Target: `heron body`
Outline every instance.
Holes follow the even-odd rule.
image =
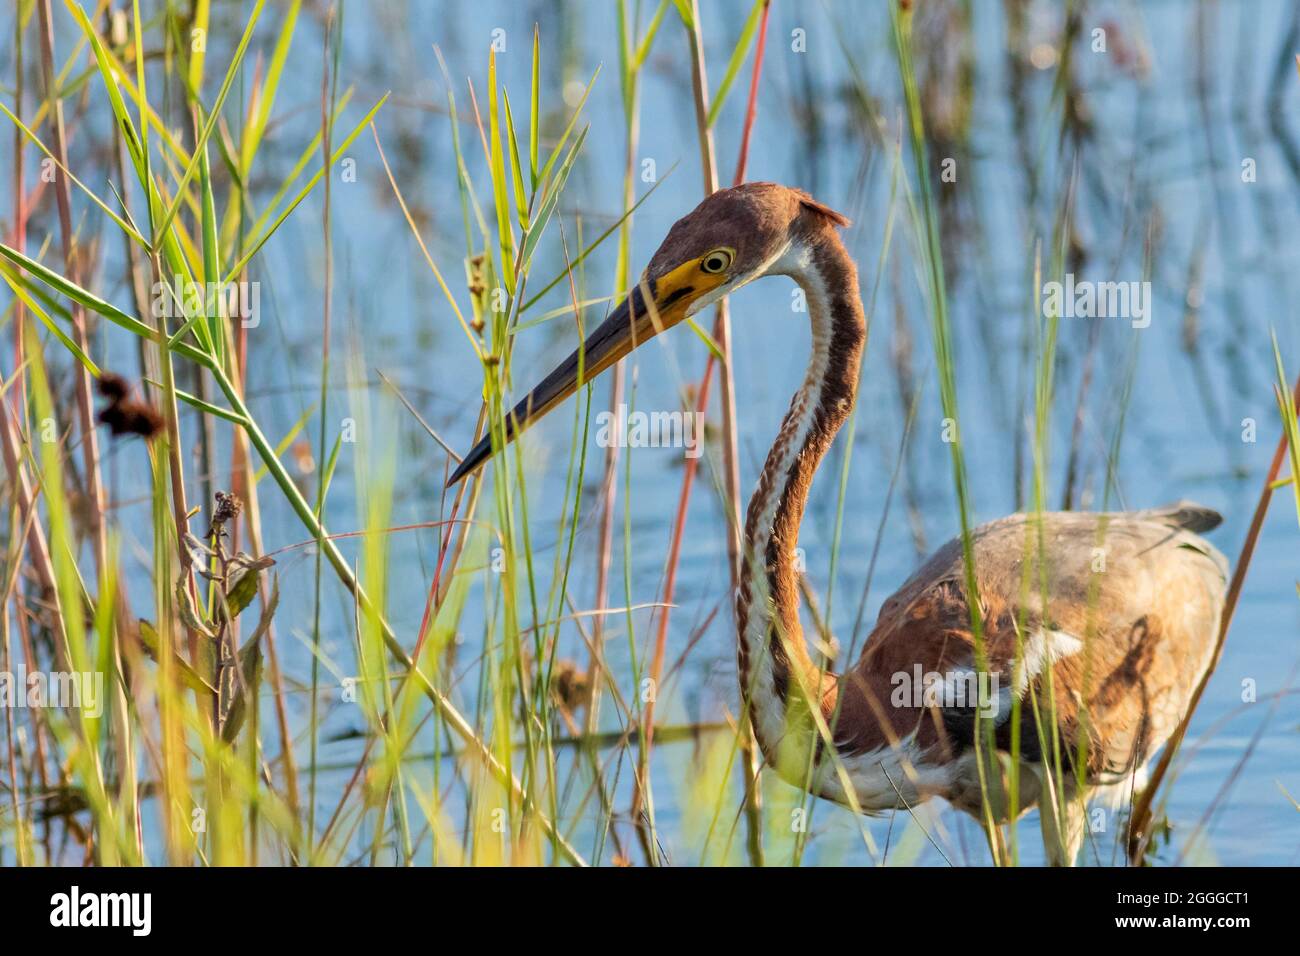
[[[745,520],[744,557],[736,598],[739,676],[755,735],[768,763],[789,782],[868,814],[912,806],[936,795],[990,824],[1039,805],[1049,859],[1072,863],[1083,841],[1086,801],[1098,791],[1126,795],[1141,784],[1146,763],[1176,728],[1213,656],[1227,578],[1226,560],[1197,534],[1219,524],[1219,515],[1190,503],[1139,512],[1014,515],[973,529],[969,539],[977,607],[973,608],[962,542],[955,539],[936,552],[885,604],[857,662],[839,674],[809,655],[800,620],[795,547],[813,476],[854,405],[867,328],[854,263],[838,236],[847,220],[802,192],[772,183],[751,183],[714,193],[672,227],[636,288],[586,342],[521,401],[506,421],[507,440],[642,342],[758,277],[787,275],[804,289],[812,325],[811,359],[760,474]],[[465,458],[450,481],[474,471],[493,451],[486,437]]]

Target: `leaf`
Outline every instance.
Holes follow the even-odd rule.
[[[226,274],[224,281],[229,283],[259,251],[285,220],[313,189],[328,170],[326,166],[322,165],[286,208],[279,213],[274,222],[249,243],[247,250]],[[355,139],[370,122],[389,97],[390,93],[385,93],[335,150],[330,159],[330,167],[342,157]]]
[[[284,19],[265,78],[257,99],[257,108],[245,131],[240,158],[242,172],[246,175],[251,168],[253,159],[266,128],[275,99],[284,65],[290,48],[302,0],[294,0]]]
[[[50,318],[27,293],[25,289],[11,278],[7,268],[0,275],[29,309],[41,322],[81,363],[93,376],[98,377],[100,373],[98,368],[95,364]]]
[[[242,613],[252,601],[256,594],[260,575],[257,571],[244,571],[236,577],[226,596],[226,602],[229,614],[232,619]]]
[[[529,136],[530,187],[535,191],[538,185],[539,127],[539,96],[540,90],[539,73],[540,59],[539,36],[539,26],[535,23],[534,28],[532,60],[531,105]]]
[[[708,112],[706,126],[712,129],[738,72],[746,57],[755,31],[760,21],[763,9],[768,0],[756,0],[732,54],[720,85]]]
[[[523,239],[523,247],[521,253],[521,264],[526,268],[530,263],[534,251],[566,184],[569,175],[585,141],[589,127],[584,127],[571,147],[553,182],[549,184],[535,217]]]
[[[322,136],[322,132],[318,129],[314,137],[300,153],[295,164],[281,183],[269,202],[259,215],[251,227],[245,227],[249,236],[260,235],[264,226],[277,211],[284,198],[312,159],[319,155]],[[348,88],[341,96],[331,118],[331,123],[337,123],[351,99],[353,92],[352,88]],[[230,225],[235,221],[228,212],[227,222],[223,224],[223,241],[227,244],[232,244],[234,239],[234,226]]]
[[[200,340],[206,351],[212,352],[220,361],[224,348],[224,341],[217,303],[211,300],[216,296],[214,284],[220,275],[220,254],[217,232],[215,202],[206,147],[201,151],[200,174],[200,183],[203,266],[207,295],[205,299],[203,311],[209,320],[206,336]]]
[[[94,295],[43,265],[12,248],[0,243],[0,254],[15,264],[26,270],[56,291],[141,338],[151,341],[156,340],[156,333],[147,325]],[[212,364],[210,358],[191,346],[182,343],[176,346],[172,350],[205,366]]]
[[[258,558],[254,558],[246,553],[241,551],[231,558],[229,562],[232,566],[253,570],[263,570],[272,566],[276,563],[273,557],[265,556]]]
[[[522,230],[528,230],[528,201],[525,195],[523,179],[523,174],[513,116],[508,95],[503,88],[503,98],[510,163],[511,176],[513,184],[519,225]]]
[[[1297,411],[1292,398],[1292,392],[1278,345],[1275,330],[1271,330],[1277,380],[1273,387],[1286,440],[1292,476],[1300,476],[1300,422],[1297,417]],[[1300,520],[1300,484],[1293,484],[1293,488],[1298,522]]]
[[[688,31],[694,29],[694,21],[689,0],[674,0],[674,4],[684,25]]]
[[[274,560],[270,558],[254,559],[241,552],[230,561],[231,566],[240,569],[240,573],[234,578],[226,596],[226,605],[232,620],[246,609],[257,593],[261,570],[274,565]]]
[[[164,236],[185,197],[188,184],[198,169],[199,161],[204,157],[207,142],[219,122],[224,103],[251,39],[265,0],[257,0],[249,17],[243,34],[237,46],[215,101],[208,114],[207,120],[196,142],[194,151],[184,173],[175,189],[175,198],[155,230],[155,236]],[[209,281],[215,281],[213,277],[209,277]]]
[[[548,292],[570,275],[570,270],[575,269],[609,237],[617,231],[662,183],[666,181],[676,167],[676,163],[655,183],[625,212],[616,220],[597,238],[568,263],[568,267],[553,278],[538,292],[526,301],[520,309],[521,313],[526,312]],[[517,325],[514,331],[520,330]]]
[[[294,440],[306,425],[318,406],[317,402],[307,408],[297,421],[289,430],[277,445],[275,449],[277,456],[281,456],[290,446]],[[267,473],[268,469],[263,465],[254,475],[254,483],[258,483]]]
[[[272,578],[271,589],[254,632],[239,652],[239,664],[242,681],[239,686],[242,692],[234,694],[226,711],[221,733],[224,741],[233,744],[244,721],[247,709],[246,700],[250,695],[255,695],[261,678],[262,661],[261,640],[269,629],[279,601],[278,575]]]
[[[183,536],[183,542],[190,555],[192,563],[196,566],[206,566],[214,555],[213,550],[203,541],[191,532],[187,530]]]
[[[249,647],[258,643],[269,629],[274,614],[278,606],[280,594],[278,583],[278,575],[273,575],[269,594],[257,625],[245,646],[240,653],[242,662],[244,655],[250,652]]]
[[[515,288],[513,227],[510,221],[505,151],[502,140],[501,125],[498,103],[500,94],[498,87],[495,50],[489,53],[488,78],[488,131],[490,146],[488,156],[489,172],[493,187],[494,203],[497,219],[498,241],[501,258],[502,277],[507,294],[513,299]]]
[[[239,425],[244,425],[246,420],[242,415],[225,408],[203,400],[181,389],[177,388],[173,390],[178,399],[202,412]],[[161,390],[163,386],[160,382],[150,378],[144,380]]]
[[[649,52],[668,6],[668,0],[661,0],[660,5],[656,11],[635,53],[631,66],[632,71],[640,71]]]
[[[539,182],[546,180],[550,173],[552,168],[561,155],[567,141],[574,128],[597,78],[601,72],[598,66],[586,87],[568,122],[539,175]]]
[[[215,636],[206,623],[199,614],[194,604],[193,599],[186,585],[186,576],[183,572],[178,578],[176,583],[175,594],[177,609],[182,621],[185,625],[203,636],[210,638]]]
[[[62,164],[43,142],[4,105],[0,103],[0,111],[7,117],[59,168],[60,172],[76,185],[134,241],[147,249],[149,244],[140,233],[116,213],[78,178]]]
[[[262,655],[259,642],[251,641],[240,651],[241,684],[233,688],[225,707],[221,735],[223,741],[229,744],[234,744],[244,723],[247,711],[246,698],[252,694],[256,694],[261,679],[262,667]]]
[[[193,690],[199,693],[216,696],[217,690],[199,675],[184,659],[173,653],[170,664],[177,669],[183,682]],[[141,618],[138,622],[138,631],[142,645],[150,658],[157,662],[159,658],[160,638],[152,623]]]
[[[65,4],[89,41],[108,95],[113,113],[123,133],[128,149],[142,184],[147,185],[148,180],[144,172],[141,142],[127,111],[106,51],[88,17],[80,5],[70,0],[65,0]]]
[[[719,362],[726,362],[720,347],[712,337],[692,319],[688,317],[686,320],[690,328],[695,332],[708,348]]]

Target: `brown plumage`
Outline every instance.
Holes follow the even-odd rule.
[[[1016,687],[1012,672],[1017,662],[1032,664],[1035,635],[1055,634],[1050,689],[1045,666],[1025,682],[1045,712],[1054,706],[1068,776],[1073,777],[1080,756],[1085,778],[1092,786],[1123,784],[1133,779],[1175,728],[1196,685],[1212,657],[1227,575],[1226,560],[1192,531],[1218,525],[1218,514],[1190,504],[1161,509],[1106,515],[1067,513],[1013,516],[975,528],[972,543],[988,672],[999,675],[1001,687]],[[924,672],[946,673],[973,665],[975,651],[960,539],[946,544],[885,603],[859,661],[837,680],[839,715],[836,746],[846,756],[868,752],[913,733],[927,763],[957,759],[975,745],[973,708],[890,706],[890,676],[920,664]],[[1041,736],[1022,689],[1021,755],[1037,763],[1052,744]],[[1010,705],[1001,708],[993,728],[998,749],[1010,749]],[[964,809],[979,813],[978,783],[973,790],[943,794]]]
[[[1218,514],[1190,503],[1131,513],[1014,515],[974,529],[971,550],[981,639],[977,641],[960,540],[941,547],[886,603],[858,661],[840,675],[810,658],[803,636],[793,555],[812,479],[855,400],[866,329],[855,264],[837,235],[849,221],[800,191],[767,182],[716,192],[674,225],[635,289],[583,345],[517,404],[508,421],[508,439],[641,343],[764,274],[790,276],[805,290],[812,327],[812,358],[759,477],[745,523],[745,560],[736,597],[739,676],[757,739],[769,763],[790,782],[869,814],[909,806],[936,795],[983,820],[1005,821],[1013,808],[1039,806],[1049,860],[1072,863],[1083,840],[1086,801],[1098,791],[1124,795],[1140,785],[1147,761],[1171,735],[1210,663],[1226,584],[1227,561],[1196,534],[1220,523]],[[486,438],[465,457],[450,481],[474,472],[494,451]],[[1013,748],[1019,756],[1019,794],[1008,794]],[[996,759],[979,745],[991,737]]]

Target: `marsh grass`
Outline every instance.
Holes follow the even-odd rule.
[[[449,283],[420,236],[383,153],[379,101],[359,118],[346,119],[353,91],[340,89],[340,42],[346,7],[328,7],[321,59],[320,130],[263,206],[249,189],[302,10],[296,1],[283,11],[267,68],[254,71],[246,108],[231,108],[231,92],[247,83],[244,61],[265,10],[254,4],[212,96],[204,97],[205,73],[217,63],[203,43],[186,41],[209,31],[209,6],[198,4],[191,20],[169,6],[148,22],[134,3],[123,37],[100,34],[106,8],[65,7],[80,35],[59,81],[84,57],[84,72],[28,120],[5,108],[19,141],[56,161],[65,231],[65,267],[70,265],[67,191],[72,183],[121,234],[131,250],[132,288],[158,284],[181,311],[174,326],[132,313],[95,296],[69,267],[62,273],[8,244],[2,275],[17,297],[17,344],[30,358],[13,373],[41,423],[57,413],[42,369],[50,343],[67,351],[82,370],[79,432],[88,474],[98,480],[88,382],[100,374],[85,342],[82,313],[108,320],[139,341],[152,397],[164,410],[165,430],[146,445],[152,478],[154,608],[137,644],[125,612],[115,616],[113,598],[123,594],[103,542],[97,591],[81,581],[74,523],[60,494],[72,429],[29,465],[15,455],[6,462],[15,477],[34,467],[44,501],[42,516],[33,491],[15,500],[14,519],[26,523],[58,602],[50,623],[67,666],[90,669],[82,648],[95,647],[120,694],[110,724],[34,719],[37,736],[73,756],[60,787],[81,793],[92,814],[85,851],[100,863],[144,862],[162,849],[169,862],[255,862],[264,848],[279,862],[343,862],[363,820],[369,818],[368,859],[377,863],[390,846],[397,862],[413,862],[422,835],[433,834],[433,862],[585,862],[559,827],[561,782],[557,762],[551,682],[563,610],[576,611],[567,586],[586,461],[572,458],[567,479],[573,508],[561,511],[548,593],[539,586],[522,455],[497,458],[491,477],[459,490],[440,524],[438,562],[420,632],[408,654],[385,618],[391,580],[387,546],[396,473],[392,444],[354,460],[363,542],[354,564],[324,524],[342,441],[331,423],[331,169],[367,128],[427,263],[485,374],[480,428],[502,441],[513,342],[528,307],[559,282],[568,283],[579,336],[584,321],[575,268],[616,231],[620,248],[614,295],[630,284],[630,216],[641,200],[631,190],[638,77],[664,18],[687,12],[663,0],[638,34],[639,9],[619,8],[629,38],[621,64],[630,151],[623,217],[586,247],[579,219],[564,271],[527,296],[537,250],[565,230],[556,213],[586,136],[580,102],[543,152],[540,36],[535,33],[525,132],[489,53],[484,87],[468,88],[471,115],[462,117],[448,81],[448,107],[465,232],[468,301]],[[273,775],[262,754],[261,669],[241,692],[252,716],[232,741],[223,736],[217,697],[231,663],[207,646],[215,619],[237,640],[237,615],[188,540],[210,501],[190,507],[180,406],[199,413],[205,498],[210,498],[219,442],[233,448],[230,482],[244,500],[243,535],[260,546],[258,485],[266,477],[315,543],[307,727],[290,729],[283,708],[285,686],[270,624],[275,584],[257,582],[266,621],[253,634],[267,643],[282,751]],[[264,246],[300,204],[315,196],[323,203],[324,267],[319,402],[276,444],[267,437],[243,398],[249,341],[211,294],[195,305],[173,283],[252,281]],[[318,820],[322,669],[346,673],[321,645],[328,571],[353,599],[357,698],[369,729],[363,755],[333,812]],[[62,142],[62,102],[96,84],[140,198],[133,208],[125,184],[106,200],[68,168]],[[454,682],[439,670],[475,577],[490,609],[471,717],[453,705]],[[419,733],[462,740],[456,775],[468,828],[459,840],[437,758],[431,776],[403,768]],[[602,609],[590,648],[595,702],[604,690],[620,708],[620,758],[631,734],[649,738],[601,662]],[[282,458],[313,417],[321,478],[310,503]],[[9,752],[15,816],[7,825],[20,859],[34,863],[33,813],[18,801],[39,791],[18,782],[12,746]],[[617,811],[596,744],[584,745],[604,821],[593,849],[598,860]],[[189,143],[184,143],[151,100],[149,79],[183,95]],[[758,4],[732,57],[709,119],[716,120],[765,4]],[[142,789],[152,794],[163,821],[160,841],[139,830],[133,799]],[[19,50],[35,9],[47,27],[50,3],[23,3],[15,35]],[[108,795],[103,760],[107,743],[116,747],[119,803]],[[378,415],[350,399],[357,426],[382,437]],[[354,387],[364,381],[364,347],[353,342],[347,374]],[[158,779],[145,788],[132,759],[142,744]],[[486,185],[470,178],[472,144],[482,146]],[[10,450],[32,429],[6,415]],[[585,431],[590,388],[574,422],[574,436]],[[146,65],[146,42],[162,49],[161,68]],[[51,114],[59,115],[55,149],[44,141]],[[305,750],[306,789],[300,791],[295,756]],[[99,628],[92,642],[82,630],[83,608]],[[9,580],[16,582],[23,555],[14,549]],[[14,390],[6,394],[6,411],[24,409]],[[629,595],[627,617],[634,662],[636,643]],[[197,387],[183,390],[177,360]],[[602,566],[608,569],[612,535],[606,533]],[[214,144],[221,156],[220,176],[209,160]]]

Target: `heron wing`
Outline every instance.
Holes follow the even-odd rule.
[[[1173,731],[1212,656],[1227,577],[1227,563],[1215,549],[1193,532],[1217,525],[1217,514],[1182,502],[1168,508],[1126,514],[1058,513],[1012,516],[974,529],[972,541],[981,635],[976,641],[960,539],[947,543],[886,602],[858,663],[840,678],[840,718],[836,726],[836,747],[850,755],[909,738],[936,762],[954,759],[974,744],[978,711],[992,722],[996,746],[1009,751],[1017,724],[1022,758],[1038,761],[1049,747],[1068,756],[1082,752],[1090,780],[1122,775],[1143,762]],[[926,684],[918,697],[916,681]]]

